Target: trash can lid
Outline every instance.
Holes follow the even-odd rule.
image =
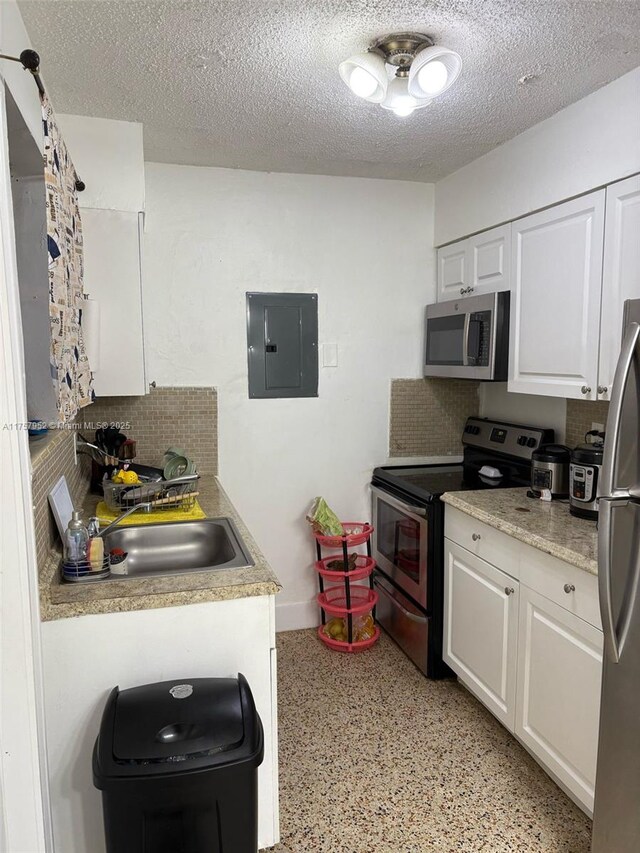
[[[210,755],[232,749],[242,743],[244,736],[243,710],[238,680],[233,678],[205,679],[183,681],[167,681],[120,691],[116,696],[113,732],[113,755],[117,761],[150,762],[170,761],[200,755]]]

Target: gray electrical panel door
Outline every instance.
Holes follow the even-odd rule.
[[[249,398],[315,397],[318,393],[318,299],[316,294],[268,293],[247,293],[247,325],[249,393]]]

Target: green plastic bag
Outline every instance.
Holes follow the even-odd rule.
[[[341,522],[322,497],[316,497],[306,517],[313,527],[316,533],[327,536],[341,536],[343,533],[343,528]]]

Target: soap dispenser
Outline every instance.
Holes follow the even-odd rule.
[[[76,564],[86,562],[88,556],[89,534],[82,520],[80,512],[74,510],[65,534],[63,546],[64,550],[64,559],[65,563]]]

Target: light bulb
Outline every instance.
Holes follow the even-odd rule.
[[[448,77],[448,72],[444,63],[439,60],[434,60],[424,65],[418,73],[418,83],[421,89],[429,95],[436,95],[444,89],[447,83]]]
[[[412,97],[408,96],[409,97],[397,99],[396,104],[392,110],[397,117],[406,117],[413,113],[416,107],[415,101]]]
[[[356,66],[351,73],[349,77],[349,85],[352,91],[359,97],[368,98],[376,91],[378,84],[374,76],[362,67]]]

